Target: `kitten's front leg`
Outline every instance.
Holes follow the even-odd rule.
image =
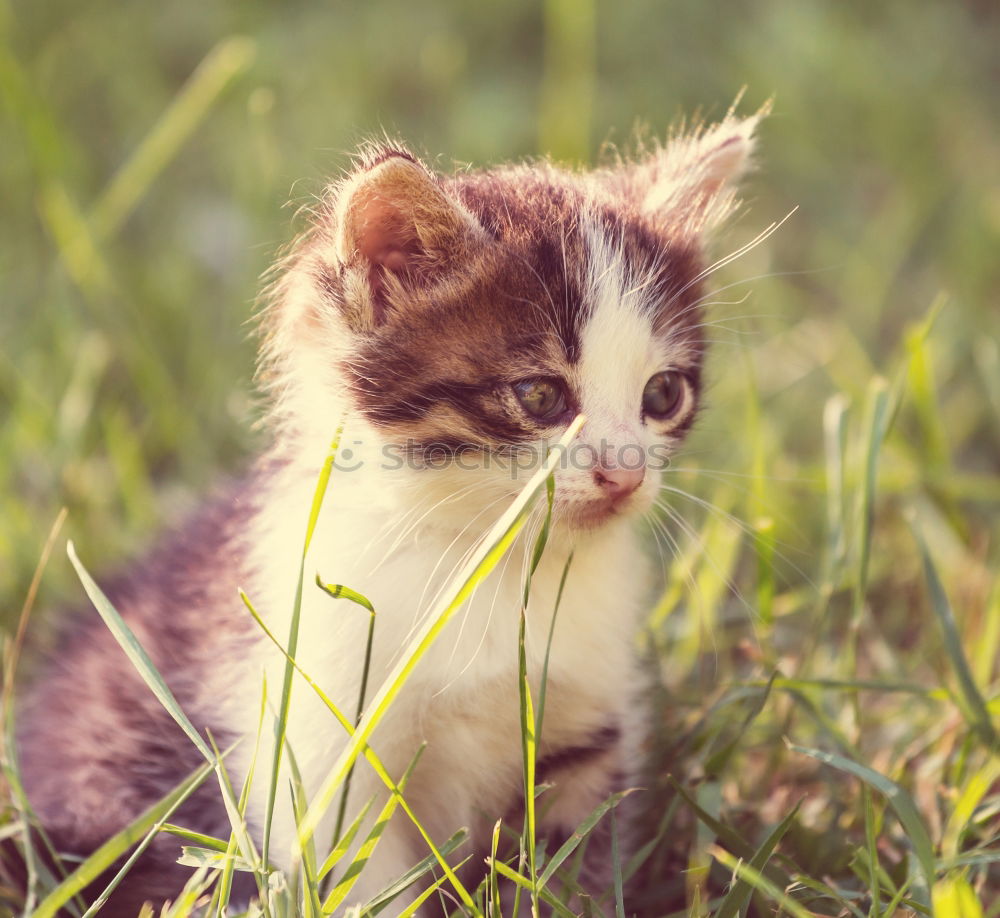
[[[546,839],[547,850],[550,856],[575,832],[590,813],[611,796],[632,786],[628,779],[635,764],[630,753],[633,749],[622,724],[611,721],[579,743],[545,751],[536,763],[536,785],[554,785],[538,798],[538,836]],[[611,816],[607,813],[582,843],[585,847],[576,883],[584,894],[596,900],[611,890],[614,874],[612,847]],[[619,859],[627,856],[629,831],[616,808]],[[576,853],[566,863],[573,864]]]

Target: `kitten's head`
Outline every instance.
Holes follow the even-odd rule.
[[[345,469],[357,463],[359,475],[378,475],[380,500],[452,504],[461,519],[515,494],[578,413],[586,415],[585,425],[556,478],[555,516],[571,527],[588,528],[650,506],[658,490],[658,470],[692,424],[699,402],[704,341],[701,310],[704,236],[733,207],[733,183],[748,165],[757,118],[730,118],[603,170],[577,174],[545,163],[444,176],[432,172],[403,148],[380,144],[365,151],[352,174],[328,191],[309,235],[292,256],[269,316],[267,355],[279,395],[279,413],[290,441],[328,440],[342,414],[347,416]]]

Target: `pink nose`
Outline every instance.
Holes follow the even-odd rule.
[[[622,499],[636,490],[644,482],[645,468],[628,469],[619,467],[611,468],[603,466],[594,467],[594,481],[607,496],[614,500]]]

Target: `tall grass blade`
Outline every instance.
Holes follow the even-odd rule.
[[[934,918],[983,918],[984,914],[982,904],[975,891],[963,875],[955,875],[942,880],[934,886],[933,899]]]
[[[372,797],[367,801],[344,833],[338,837],[333,848],[318,871],[318,876],[321,880],[327,876],[348,851],[376,798]]]
[[[222,792],[222,797],[242,854],[251,863],[257,864],[257,858],[234,797],[221,758],[212,750],[189,720],[137,638],[79,560],[73,542],[67,542],[67,554],[91,601],[137,672],[166,710],[207,761],[214,767]]]
[[[85,917],[93,914],[100,908],[118,885],[139,856],[143,853],[167,819],[204,781],[212,771],[211,762],[201,766],[119,832],[106,841],[44,899],[33,913],[33,918],[53,918],[68,901],[95,881],[138,841],[139,843],[134,852],[86,912]]]
[[[827,588],[832,589],[844,560],[846,523],[845,516],[845,456],[847,445],[847,425],[848,401],[841,393],[830,398],[825,405],[823,419],[826,475],[826,509],[829,538],[827,553]]]
[[[836,754],[792,744],[788,747],[796,752],[806,755],[860,779],[885,796],[902,824],[909,842],[913,849],[922,878],[922,888],[915,886],[918,900],[925,902],[934,883],[935,869],[933,844],[924,822],[915,803],[909,793],[894,781],[866,766]]]
[[[320,891],[317,878],[315,846],[311,838],[306,846],[300,851],[300,863],[302,870],[302,902],[306,918],[317,918],[321,913]],[[289,745],[286,751],[291,775],[290,786],[292,801],[292,809],[296,823],[302,818],[307,807],[307,797],[299,768],[291,747]]]
[[[366,640],[365,652],[354,723],[355,729],[361,718],[366,700],[373,646],[376,618],[374,606],[365,596],[341,584],[325,585],[318,574],[315,581],[321,589],[335,599],[344,598],[361,606],[369,612],[369,625]],[[351,782],[354,772],[353,766],[344,781],[333,834],[334,843],[340,837],[348,803]]]
[[[574,555],[571,551],[563,568],[557,591],[548,635],[539,691],[535,731],[535,736],[541,739],[547,691],[549,663],[552,644],[557,619],[565,586]]]
[[[175,825],[167,823],[161,827],[163,831],[191,843],[193,846],[197,846],[225,854],[228,849],[228,843],[224,840]]]
[[[238,839],[235,831],[231,831],[226,851],[227,861],[218,884],[213,893],[213,899],[204,915],[215,915],[219,918],[224,918],[231,894],[235,857],[238,847]],[[245,816],[250,793],[256,771],[256,766],[260,750],[262,733],[267,706],[267,680],[265,675],[262,681],[260,706],[253,753],[250,760],[238,803],[238,809],[241,819],[241,823],[245,821]]]
[[[959,792],[944,828],[940,847],[942,857],[946,862],[956,860],[960,852],[962,835],[974,818],[976,811],[983,799],[996,785],[1000,778],[1000,756],[993,754],[985,764],[970,775]]]
[[[318,573],[315,580],[316,585],[334,599],[345,599],[361,606],[374,615],[375,610],[373,605],[369,599],[360,593],[352,589],[341,584],[325,584]]]
[[[571,835],[549,859],[538,879],[537,885],[539,889],[544,888],[560,867],[572,854],[606,814],[615,809],[625,797],[632,793],[634,789],[629,789],[614,794],[597,806],[577,827]]]
[[[863,789],[865,837],[865,848],[868,871],[868,889],[871,900],[870,918],[880,918],[881,911],[880,904],[881,895],[880,882],[880,863],[877,846],[877,837],[876,820],[871,790],[866,784]]]
[[[501,518],[482,541],[429,616],[377,693],[357,730],[334,764],[299,828],[300,835],[307,837],[313,833],[349,769],[363,749],[369,737],[405,684],[419,661],[457,611],[506,554],[524,525],[528,510],[548,477],[554,473],[565,450],[578,433],[586,419],[581,415],[574,420],[559,443]],[[455,889],[466,906],[473,909],[474,903],[463,886]]]
[[[859,615],[868,581],[879,453],[888,427],[889,418],[890,390],[885,378],[877,377],[870,383],[863,468],[863,482],[859,509],[860,541],[854,596],[855,616]]]
[[[456,884],[458,880],[424,828],[419,822],[375,752],[366,743],[362,748],[362,753],[384,785],[398,798],[399,804],[422,837],[449,880]],[[240,589],[240,596],[253,617],[268,638],[282,653],[298,673],[314,691],[349,736],[355,735],[355,728],[322,689],[289,655],[263,621],[246,594]]]
[[[923,536],[917,527],[913,526],[914,537],[917,542],[931,599],[931,604],[941,629],[945,648],[958,682],[961,705],[968,719],[984,741],[992,746],[996,746],[998,737],[984,699],[976,683],[964,651],[954,614]]]
[[[253,39],[243,36],[231,36],[220,41],[205,57],[182,88],[174,97],[169,106],[129,159],[110,181],[91,211],[90,218],[95,234],[101,238],[114,235],[171,160],[206,116],[219,96],[232,81],[248,69],[256,54],[256,44]]]
[[[526,665],[525,634],[526,612],[522,606],[519,623],[519,699],[525,815],[522,842],[522,849],[526,852],[532,884],[532,911],[537,914],[538,906],[536,856],[535,772],[536,755],[535,717]]]
[[[667,780],[670,785],[683,799],[702,823],[709,828],[714,835],[725,844],[739,853],[741,857],[752,858],[755,852],[751,845],[730,827],[723,823],[702,807],[690,792],[685,788],[672,776],[668,776]]]
[[[500,860],[495,859],[490,862],[499,875],[511,881],[519,888],[530,892],[533,887],[532,882]],[[539,898],[553,909],[554,913],[564,918],[577,918],[577,916],[547,890],[539,889]]]
[[[326,457],[319,474],[312,501],[302,550],[287,644],[287,656],[283,676],[281,698],[275,729],[275,737],[264,820],[262,857],[265,863],[269,861],[270,837],[281,763],[286,737],[292,687],[293,665],[292,660],[296,655],[300,622],[306,558],[315,530],[339,447],[344,425],[342,420],[336,430]]]
[[[611,852],[615,909],[616,918],[625,918],[622,870],[617,822],[614,810],[610,813],[611,825]]]
[[[134,634],[79,560],[73,542],[69,541],[67,545],[67,554],[79,577],[90,600],[139,674],[162,705],[207,761],[212,762],[216,759],[208,745],[188,718]]]
[[[399,913],[399,918],[410,918],[415,915],[422,905],[430,899],[440,888],[447,878],[443,876],[439,878],[425,890],[411,903]],[[371,910],[371,914],[377,914],[377,910]],[[371,909],[367,908],[363,911],[367,912]]]
[[[176,860],[179,865],[218,871],[223,869],[226,864],[226,851],[219,852],[213,848],[205,848],[198,846],[183,846],[181,856]],[[235,870],[245,872],[254,872],[254,866],[241,858],[234,858]]]
[[[345,873],[323,903],[322,908],[324,914],[331,914],[347,897],[365,866],[377,847],[387,826],[397,807],[400,799],[399,795],[393,794],[389,799],[380,812],[373,827],[369,832]],[[399,790],[401,794],[414,770],[425,747],[421,746],[411,761],[398,784]]]
[[[377,914],[385,908],[400,894],[431,871],[438,863],[435,855],[429,855],[388,886],[363,906],[364,914]],[[462,846],[468,837],[468,831],[464,829],[453,834],[439,849],[441,856],[447,856]],[[448,878],[444,875],[432,885],[431,890],[435,889]],[[456,870],[468,862],[468,858],[456,866]]]
[[[777,846],[795,820],[801,804],[800,800],[792,809],[771,831],[749,861],[748,866],[761,875]],[[712,918],[737,918],[747,906],[753,891],[753,885],[745,878],[740,878],[734,883],[725,896]]]
[[[814,918],[814,913],[807,910],[800,904],[772,882],[761,872],[747,863],[734,857],[728,852],[718,846],[712,845],[708,852],[722,864],[732,870],[735,878],[743,881],[750,886],[764,894],[795,918]]]

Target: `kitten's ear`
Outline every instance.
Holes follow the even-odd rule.
[[[712,228],[728,214],[735,202],[735,186],[751,165],[755,131],[760,120],[768,111],[766,107],[754,115],[743,119],[729,115],[719,124],[676,137],[635,165],[628,181],[630,193],[642,214],[653,224],[665,232],[687,236],[696,236]]]
[[[346,270],[361,268],[367,281],[375,325],[383,319],[393,292],[409,285],[433,281],[438,274],[459,265],[484,235],[482,227],[459,203],[448,196],[424,166],[404,152],[393,151],[351,177],[339,192],[336,210],[335,257]]]

